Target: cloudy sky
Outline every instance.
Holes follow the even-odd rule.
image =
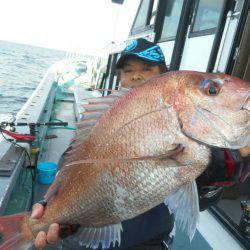
[[[113,40],[118,43],[122,42],[126,39],[140,0],[125,0],[123,5],[114,4],[109,0],[9,0],[7,1],[1,1],[0,12],[0,40],[9,41],[69,51],[77,51],[90,54],[95,51],[100,50]]]

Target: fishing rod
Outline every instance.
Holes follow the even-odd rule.
[[[11,126],[9,127],[24,126],[37,126],[35,127],[44,126],[68,126],[68,122],[53,122],[37,123],[32,123],[16,122],[17,123],[13,122],[1,122],[0,125],[0,127],[4,127]]]

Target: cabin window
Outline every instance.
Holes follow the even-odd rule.
[[[157,11],[158,2],[160,2],[158,0],[154,0],[153,5],[152,12],[150,18],[149,25],[152,26],[156,23],[155,22]]]
[[[215,33],[223,7],[224,3],[224,0],[200,0],[198,4],[192,29],[192,33],[197,33],[206,32],[209,34]]]
[[[156,11],[158,3],[158,0],[142,0],[140,3],[135,20],[134,21],[130,34],[134,34],[139,33],[143,31],[148,29],[152,29],[155,21]]]
[[[138,14],[137,15],[133,28],[133,29],[137,29],[141,27],[144,27],[146,23],[148,10],[149,10],[149,2],[151,1],[147,0],[145,0],[141,2]]]
[[[184,0],[169,0],[166,7],[165,14],[164,22],[161,36],[160,40],[162,41],[169,40],[174,40],[176,36],[180,18],[181,16],[182,8]]]

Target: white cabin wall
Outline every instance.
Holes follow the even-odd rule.
[[[169,66],[171,61],[172,56],[175,42],[175,39],[174,41],[162,42],[158,44],[161,48],[164,54],[166,62],[166,65]]]
[[[200,36],[199,37],[187,38],[185,45],[183,54],[180,67],[180,70],[193,70],[205,72],[207,68],[207,67],[215,36],[213,33],[212,35]]]

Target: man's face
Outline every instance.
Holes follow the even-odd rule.
[[[121,86],[124,87],[135,87],[139,85],[150,78],[156,75],[160,74],[160,68],[157,64],[157,66],[150,66],[145,63],[141,60],[132,58],[134,59],[129,59],[125,62],[123,67],[120,72],[121,74]]]

